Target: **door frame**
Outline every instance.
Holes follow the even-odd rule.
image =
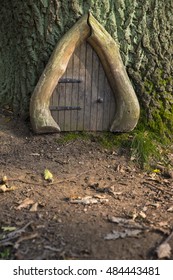
[[[132,86],[121,58],[118,45],[100,23],[95,19],[91,13],[89,13],[81,17],[81,18],[60,40],[54,50],[36,86],[31,98],[30,105],[30,119],[33,130],[37,133],[49,133],[60,132],[60,126],[53,120],[50,110],[50,99],[56,86],[66,69],[71,56],[76,48],[86,39],[96,52],[100,59],[111,87],[115,96],[116,106],[116,113],[110,131],[115,132],[127,132],[133,130],[138,121],[140,113],[140,109],[137,97]]]

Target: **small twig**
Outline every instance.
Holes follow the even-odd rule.
[[[36,231],[35,233],[29,234],[28,235],[19,237],[20,238],[16,241],[15,246],[16,250],[17,249],[20,243],[24,241],[30,240],[35,238],[38,237],[38,233]]]
[[[54,248],[52,247],[47,245],[43,247],[45,248],[45,249],[56,252],[61,252],[63,250],[61,249]]]
[[[156,186],[148,182],[141,182],[147,186],[147,187],[152,188],[155,190],[160,191],[164,193],[166,193],[172,196],[173,194],[173,192],[169,192],[168,190],[164,190],[163,188]]]
[[[25,232],[25,230],[28,226],[32,224],[32,221],[28,223],[23,227],[7,234],[6,237],[7,238],[5,238],[0,241],[0,245],[3,245],[16,238],[20,236],[21,234],[21,233]]]

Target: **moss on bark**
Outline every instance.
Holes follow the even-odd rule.
[[[139,0],[73,0],[69,1],[65,0],[30,0],[26,1],[18,0],[14,1],[10,0],[3,0],[1,4],[0,25],[0,102],[1,106],[8,103],[12,106],[15,112],[22,116],[26,116],[28,113],[30,97],[39,78],[57,42],[73,25],[80,17],[90,9],[92,13],[96,18],[119,44],[121,52],[122,58],[139,99],[140,104],[143,110],[142,121],[148,127],[159,133],[171,134],[173,130],[173,67],[172,63],[173,51],[173,22],[172,17],[173,1],[155,0],[137,1]]]

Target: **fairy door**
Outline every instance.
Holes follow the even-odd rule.
[[[59,82],[53,93],[51,100],[50,109],[53,117],[60,127],[61,131],[105,131],[109,130],[115,116],[115,101],[114,96],[99,58],[91,46],[86,41],[76,49],[71,58],[67,67],[66,71],[59,81]]]

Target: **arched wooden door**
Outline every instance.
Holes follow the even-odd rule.
[[[60,80],[52,95],[50,107],[51,113],[55,121],[59,124],[61,131],[105,131],[109,130],[115,116],[115,99],[101,63],[97,55],[91,46],[87,42],[83,42],[75,51],[70,60],[66,71]]]

